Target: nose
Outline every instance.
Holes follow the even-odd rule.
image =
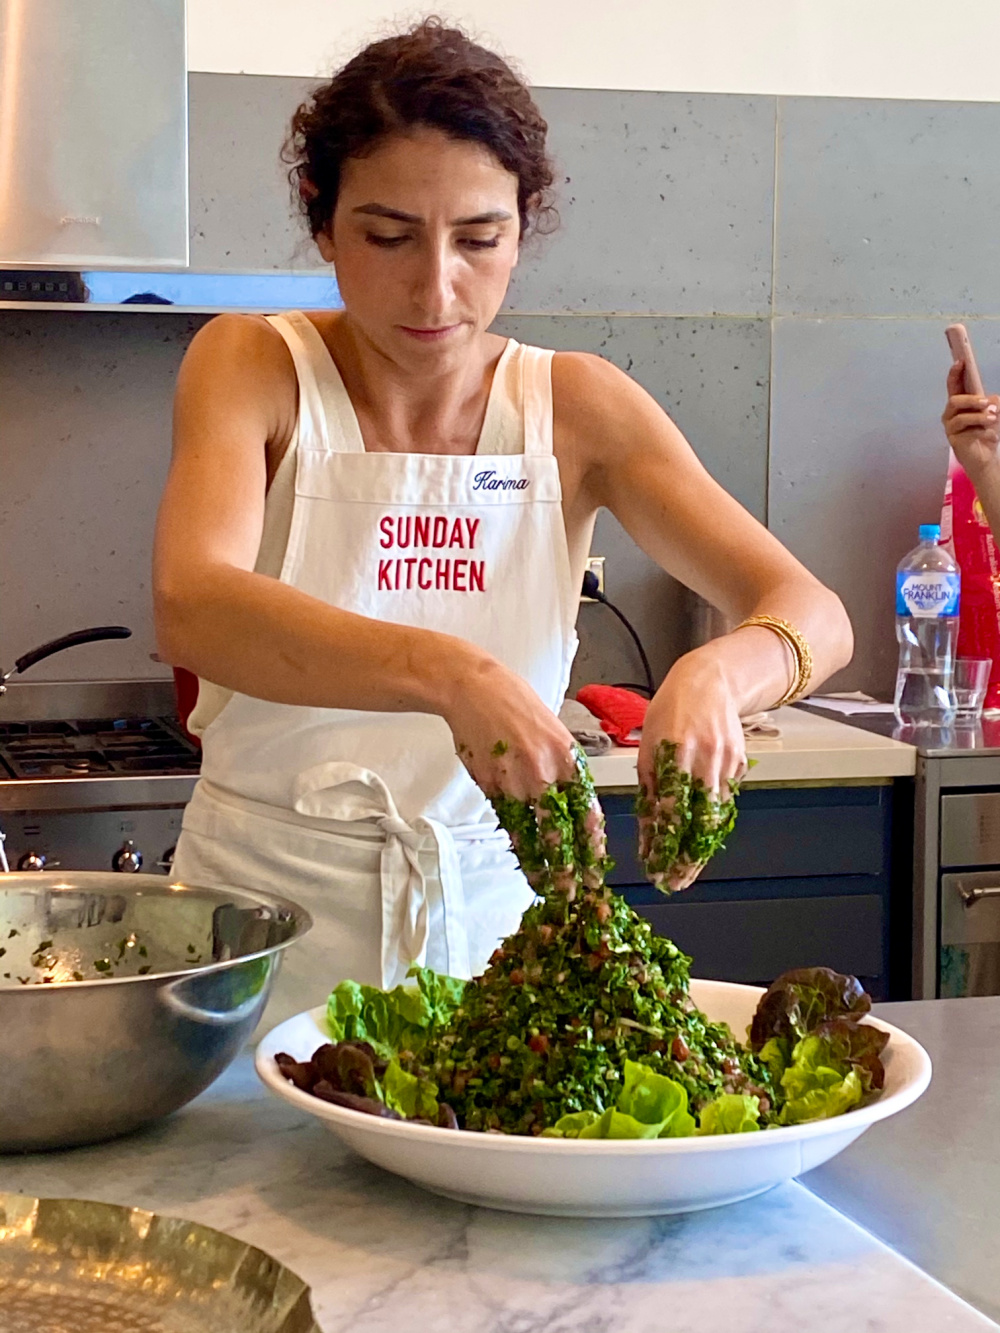
[[[430,327],[438,325],[446,325],[455,307],[457,268],[461,261],[448,240],[429,238],[427,245],[422,250],[413,286],[414,304]]]

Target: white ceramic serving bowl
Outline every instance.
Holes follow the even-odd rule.
[[[566,1140],[453,1131],[378,1118],[329,1104],[297,1089],[281,1075],[273,1057],[281,1050],[304,1062],[328,1037],[322,1007],[293,1017],[271,1031],[257,1047],[256,1071],[276,1095],[318,1118],[359,1155],[434,1192],[459,1201],[511,1211],[554,1215],[604,1217],[656,1215],[698,1210],[746,1199],[815,1167],[839,1153],[872,1124],[905,1108],[924,1092],[931,1078],[931,1062],[925,1050],[905,1032],[873,1018],[867,1020],[891,1035],[883,1056],[887,1079],[880,1099],[840,1117],[749,1134],[653,1140]],[[714,981],[692,980],[691,998],[713,1021],[725,1021],[742,1040],[762,992],[759,988]]]

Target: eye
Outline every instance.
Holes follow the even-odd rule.
[[[404,235],[388,237],[372,233],[366,233],[366,241],[372,245],[384,248],[395,248],[409,238]]]
[[[472,249],[481,250],[498,247],[500,243],[500,235],[488,240],[483,240],[471,238],[464,238],[462,243]]]

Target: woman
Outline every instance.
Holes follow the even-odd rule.
[[[174,454],[157,530],[155,588],[160,656],[202,677],[192,727],[203,734],[203,776],[186,813],[174,868],[184,880],[265,886],[304,903],[318,925],[286,961],[280,1012],[315,1003],[343,976],[391,986],[415,960],[462,977],[481,970],[497,940],[515,926],[531,895],[492,816],[484,791],[529,798],[572,774],[571,737],[557,718],[576,646],[574,622],[596,511],[606,505],[660,565],[737,619],[759,612],[790,622],[812,647],[814,682],[848,662],[852,636],[841,604],[708,476],[675,426],[636,383],[598,357],[525,347],[490,333],[526,234],[547,216],[552,170],[545,151],[545,124],[525,87],[500,58],[433,20],[366,48],[295,114],[290,141],[293,172],[316,246],[336,270],[344,311],[216,318],[194,338],[178,378]],[[746,771],[741,715],[772,705],[796,683],[787,636],[761,626],[742,628],[679,659],[651,702],[638,764],[646,781],[657,741],[677,741],[680,762],[716,789]]]

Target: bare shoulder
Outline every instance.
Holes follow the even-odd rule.
[[[571,455],[586,471],[595,466],[604,468],[613,460],[622,465],[631,451],[640,450],[648,457],[661,448],[670,453],[689,448],[672,420],[646,390],[626,373],[602,357],[584,352],[557,352],[553,358],[552,374],[554,425],[557,451],[567,458]]]
[[[606,399],[608,393],[619,394],[640,387],[626,374],[600,355],[580,351],[558,351],[553,354],[552,369],[553,395],[557,410],[571,414],[577,411],[588,411]]]
[[[274,326],[261,316],[232,312],[215,316],[199,330],[190,344],[184,359],[185,366],[208,370],[226,375],[230,373],[242,374],[252,371],[283,370],[291,367],[291,359],[283,339]]]
[[[590,352],[555,352],[552,367],[553,405],[557,428],[570,433],[581,443],[595,434],[607,439],[608,426],[621,427],[642,419],[669,424],[669,418],[646,391],[626,373],[602,357]]]
[[[177,381],[176,410],[182,419],[213,425],[220,414],[229,422],[245,424],[258,439],[262,433],[267,440],[284,439],[294,421],[297,408],[297,382],[291,356],[281,334],[261,316],[227,312],[214,318],[198,331],[185,354]]]

